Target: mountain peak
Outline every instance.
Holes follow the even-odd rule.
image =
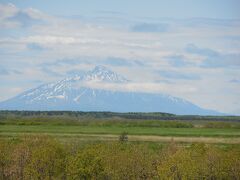
[[[113,72],[111,70],[106,67],[101,65],[99,65],[95,66],[95,68],[91,71],[95,73],[102,72]]]
[[[127,82],[128,80],[114,72],[107,68],[107,67],[99,65],[100,66],[97,66],[92,70],[87,73],[86,74],[83,78],[83,80],[88,81],[96,81],[113,82],[119,83],[123,82]]]

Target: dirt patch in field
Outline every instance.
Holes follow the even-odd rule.
[[[172,141],[179,142],[186,142],[190,143],[195,142],[214,143],[221,143],[232,144],[236,144],[240,143],[240,138],[230,138],[206,137],[174,137],[156,136],[138,136],[132,135],[134,136],[129,136],[129,140],[132,141],[143,141],[166,142]]]
[[[131,141],[136,141],[157,142],[168,142],[173,141],[177,142],[190,143],[196,142],[211,143],[236,144],[240,144],[240,138],[238,137],[229,138],[217,137],[178,137],[164,136],[144,135],[128,135],[128,140]],[[93,140],[108,141],[114,141],[119,139],[119,135],[107,134],[82,134],[54,133],[40,133],[46,135],[53,136],[59,139],[66,138],[76,138],[81,141],[89,141]],[[0,138],[9,138],[24,135],[35,135],[40,134],[38,133],[0,133]]]

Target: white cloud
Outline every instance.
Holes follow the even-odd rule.
[[[18,9],[14,6],[16,5],[10,4],[4,5],[0,4],[0,28],[15,28],[19,26],[21,24],[18,22],[7,21],[9,20],[7,19],[15,15],[18,11]]]
[[[11,17],[17,13],[18,11],[18,10],[15,5],[14,5],[10,3],[5,5],[1,4],[0,5],[0,20],[3,20],[7,18]]]
[[[31,26],[38,23],[51,20],[52,17],[35,9],[31,8],[25,9],[21,9],[17,8],[14,4],[8,3],[10,4],[0,4],[0,27],[3,28],[10,29],[17,28],[23,26]]]
[[[116,91],[123,91],[140,92],[144,92],[155,93],[160,92],[168,94],[176,94],[177,92],[180,93],[191,93],[196,91],[196,89],[195,88],[188,85],[183,85],[177,89],[173,88],[176,86],[173,84],[157,83],[151,82],[147,83],[141,82],[133,82],[117,84],[118,83],[113,83],[85,82],[86,83],[81,83],[80,86],[94,88],[98,89],[102,89]]]

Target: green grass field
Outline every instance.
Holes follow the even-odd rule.
[[[148,127],[130,127],[108,126],[75,126],[53,125],[0,125],[0,133],[47,133],[52,134],[56,133],[69,134],[121,134],[122,132],[126,132],[130,135],[148,135],[167,136],[171,136],[175,137],[179,136],[184,137],[240,137],[240,129],[225,129],[203,128],[170,128]]]
[[[126,132],[128,135],[130,141],[142,141],[163,142],[170,141],[173,137],[176,141],[183,142],[197,142],[239,144],[240,142],[240,117],[226,117],[190,116],[179,116],[157,113],[128,113],[122,114],[106,112],[35,112],[13,111],[0,111],[0,138],[15,137],[21,136],[26,134],[33,135],[46,134],[67,141],[71,139],[83,141],[94,140],[100,141],[105,140],[112,140],[116,141],[121,133]],[[172,120],[163,120],[166,118],[175,118]]]

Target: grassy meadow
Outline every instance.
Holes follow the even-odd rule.
[[[124,132],[128,134],[129,137],[139,136],[139,139],[152,139],[145,136],[148,136],[165,137],[171,137],[176,138],[176,137],[195,138],[229,138],[227,139],[234,138],[234,142],[240,138],[240,117],[222,117],[200,116],[177,116],[172,114],[160,113],[126,113],[96,112],[47,112],[7,111],[2,111],[0,114],[0,137],[15,136],[25,134],[46,134],[58,137],[71,137],[91,135],[93,137],[104,139],[104,135],[108,135],[115,137]]]

